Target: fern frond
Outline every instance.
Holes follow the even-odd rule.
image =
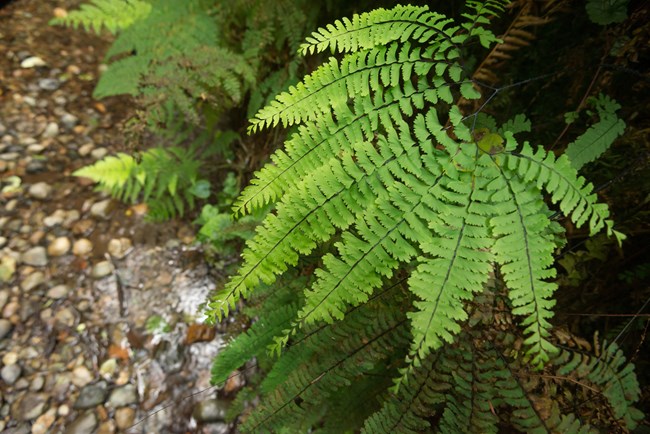
[[[369,12],[354,16],[350,19],[337,20],[332,24],[313,33],[299,49],[303,55],[321,52],[329,49],[333,52],[354,52],[388,44],[394,41],[404,41],[413,40],[421,43],[430,42],[442,42],[453,43],[451,38],[456,28],[444,28],[453,21],[443,15],[432,12],[426,7],[397,6],[390,10],[379,8]]]
[[[149,2],[141,0],[91,0],[90,3],[82,4],[78,10],[69,12],[66,16],[54,18],[50,22],[51,25],[62,25],[75,28],[82,27],[87,31],[93,31],[99,35],[104,27],[110,32],[115,34],[122,30],[127,28],[135,22],[145,19],[151,11],[152,7]]]
[[[136,161],[132,156],[123,153],[119,153],[114,156],[108,156],[92,165],[82,167],[72,174],[75,176],[88,178],[99,184],[100,188],[106,190],[113,196],[122,200],[131,200],[135,186],[131,186],[138,165]],[[139,194],[139,190],[135,195]]]
[[[595,101],[595,103],[599,118],[598,122],[592,125],[581,135],[574,141],[568,145],[565,153],[571,162],[571,165],[577,170],[581,169],[584,165],[593,161],[608,149],[618,137],[624,133],[625,129],[625,122],[616,115],[616,111],[620,109],[620,105],[606,95],[601,94]]]

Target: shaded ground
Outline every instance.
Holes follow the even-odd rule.
[[[128,101],[116,98],[100,103],[90,97],[107,42],[81,32],[47,26],[55,7],[70,8],[77,1],[18,0],[0,10],[0,220],[0,431],[13,433],[210,432],[225,432],[222,401],[213,400],[198,406],[198,401],[217,397],[215,390],[190,399],[180,398],[209,386],[209,363],[222,341],[215,331],[196,323],[196,311],[213,285],[188,223],[155,225],[144,222],[142,206],[127,207],[97,193],[85,182],[70,175],[73,171],[123,147],[119,124],[129,116]],[[174,405],[153,415],[168,404]]]

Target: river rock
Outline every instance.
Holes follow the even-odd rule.
[[[61,118],[61,122],[66,129],[73,129],[75,125],[76,126],[78,122],[78,118],[75,116],[69,113],[65,113]]]
[[[85,238],[82,238],[74,242],[73,249],[73,254],[77,256],[84,256],[92,252],[93,247],[92,242]]]
[[[31,428],[31,434],[46,434],[54,422],[56,418],[56,409],[49,409],[49,410],[37,418]]]
[[[96,217],[101,217],[99,218],[107,219],[110,215],[110,214],[114,207],[114,203],[112,199],[107,199],[96,203],[91,206],[90,210],[90,214]]]
[[[13,326],[11,322],[8,320],[4,318],[0,319],[0,340],[4,339],[10,332]]]
[[[62,210],[56,210],[54,213],[48,216],[43,219],[43,224],[47,227],[54,227],[54,226],[62,224],[64,221],[66,213]]]
[[[93,411],[88,411],[83,414],[79,416],[76,420],[67,427],[65,434],[92,434],[94,433],[98,423],[97,417]]]
[[[57,123],[55,122],[52,122],[48,123],[42,135],[43,138],[52,138],[56,137],[59,133],[59,127]]]
[[[113,408],[117,408],[126,406],[137,403],[138,400],[135,386],[130,384],[114,389],[111,393],[108,402]]]
[[[211,399],[199,403],[194,407],[193,416],[196,421],[200,423],[207,423],[220,422],[224,421],[229,405],[228,401],[217,399]]]
[[[20,284],[22,291],[30,291],[37,287],[45,282],[45,276],[41,271],[36,271],[27,276]]]
[[[91,157],[96,160],[99,160],[103,158],[108,154],[108,150],[107,149],[103,147],[93,149],[90,153]]]
[[[128,407],[124,407],[116,410],[115,413],[115,422],[118,429],[125,430],[131,426],[132,426],[135,419],[135,409]]]
[[[82,389],[78,397],[73,406],[76,409],[88,409],[104,403],[107,395],[107,383],[101,381],[92,385],[88,385]]]
[[[112,265],[107,261],[101,261],[93,266],[91,272],[91,276],[95,279],[100,279],[106,277],[112,273]]]
[[[87,143],[79,147],[78,152],[81,157],[85,157],[89,155],[94,148],[95,147],[93,143]]]
[[[71,244],[70,240],[66,237],[58,237],[51,242],[47,249],[47,253],[51,256],[55,256],[56,257],[61,256],[65,254],[70,250]]]
[[[28,193],[31,197],[42,200],[48,199],[51,194],[53,189],[51,185],[50,185],[45,182],[39,182],[30,186]]]
[[[60,83],[57,79],[51,78],[43,78],[38,81],[38,85],[41,89],[49,91],[53,91],[58,89],[60,85]]]
[[[46,62],[44,60],[37,56],[30,56],[21,61],[20,66],[21,68],[25,69],[29,69],[33,68],[46,66]]]
[[[43,266],[47,265],[47,259],[46,248],[39,246],[30,249],[25,252],[21,256],[21,261],[25,264],[35,266]]]
[[[66,297],[69,291],[69,288],[65,285],[61,284],[53,287],[48,290],[46,294],[48,298],[55,299],[60,299]]]
[[[12,365],[7,365],[3,367],[0,371],[0,375],[2,379],[6,384],[10,385],[14,384],[19,377],[22,371],[21,367],[17,364],[10,364]]]
[[[48,395],[41,393],[27,393],[21,398],[15,401],[11,407],[11,414],[14,419],[20,421],[27,421],[36,419],[43,413],[46,407],[48,399]]]
[[[81,365],[74,368],[73,372],[72,383],[78,387],[83,387],[90,383],[93,379],[93,375],[86,366]]]
[[[132,243],[130,239],[124,237],[117,239],[111,239],[108,244],[107,249],[108,253],[113,257],[117,259],[123,259],[129,252],[132,247]]]

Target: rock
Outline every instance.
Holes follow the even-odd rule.
[[[78,417],[74,422],[69,425],[65,431],[65,434],[93,434],[98,424],[97,417],[93,411],[88,411]]]
[[[92,243],[88,239],[82,238],[75,242],[72,249],[74,255],[79,256],[84,256],[88,254],[92,251],[93,247]]]
[[[38,87],[44,90],[51,91],[57,90],[60,86],[60,84],[59,80],[52,78],[43,78],[38,81]]]
[[[108,154],[108,150],[105,148],[102,147],[94,149],[90,152],[91,157],[94,159],[99,160],[103,158]]]
[[[83,219],[76,222],[72,227],[72,232],[77,235],[81,235],[91,233],[95,226],[95,221],[91,219]]]
[[[74,223],[79,220],[80,216],[80,215],[79,211],[75,210],[69,210],[66,214],[63,222],[63,226],[67,228],[68,228]]]
[[[73,375],[71,380],[73,384],[80,388],[85,386],[90,383],[93,379],[93,374],[86,367],[82,365],[75,368],[72,372]]]
[[[2,358],[2,363],[5,365],[12,365],[18,362],[18,355],[15,351],[10,351],[5,354]]]
[[[126,430],[128,428],[133,425],[135,418],[135,410],[131,408],[127,407],[116,409],[115,414],[115,422],[118,429]]]
[[[45,276],[41,271],[36,271],[27,276],[20,284],[21,289],[26,292],[31,290],[37,287],[45,282]]]
[[[36,392],[40,391],[43,387],[45,383],[45,379],[43,375],[38,375],[31,382],[29,387],[31,392]]]
[[[52,138],[56,137],[59,133],[59,127],[57,123],[55,122],[52,122],[48,123],[42,135],[43,138]]]
[[[0,340],[4,339],[10,332],[13,326],[11,322],[8,320],[4,318],[0,319]]]
[[[13,385],[19,377],[22,371],[21,367],[17,364],[10,364],[12,365],[7,365],[3,367],[0,371],[0,375],[2,379],[5,383],[9,385]]]
[[[112,265],[107,261],[101,261],[93,266],[91,272],[91,276],[95,279],[100,279],[106,277],[112,273]]]
[[[138,400],[135,386],[128,383],[127,385],[114,389],[110,395],[108,402],[113,408],[117,408],[126,406],[137,403]]]
[[[34,184],[29,187],[28,194],[32,197],[38,199],[44,200],[49,198],[51,194],[53,189],[51,185],[50,185],[45,182],[39,182]]]
[[[115,205],[112,199],[107,199],[96,203],[91,206],[90,211],[91,215],[105,219],[108,219]]]
[[[54,422],[56,418],[56,409],[49,409],[49,410],[37,418],[31,428],[31,434],[46,434]]]
[[[81,157],[85,157],[89,155],[94,148],[94,144],[92,143],[87,143],[78,148],[78,152]]]
[[[46,66],[46,64],[44,60],[39,57],[35,56],[30,56],[21,61],[20,66],[20,67],[24,69],[28,69],[37,67],[41,67]]]
[[[65,113],[61,118],[61,122],[66,129],[72,129],[76,126],[78,122],[78,118],[75,116],[69,113]]]
[[[63,308],[56,313],[54,318],[56,322],[65,326],[70,327],[74,326],[75,320],[75,316],[73,312],[68,308]]]
[[[125,257],[129,253],[132,248],[132,243],[130,239],[126,238],[120,238],[118,239],[111,239],[108,244],[107,250],[113,257],[117,259],[121,259]]]
[[[42,153],[45,149],[45,146],[40,144],[32,144],[27,147],[27,152],[30,154],[38,154]]]
[[[57,210],[52,214],[48,216],[43,219],[43,224],[47,227],[53,227],[59,225],[61,225],[64,221],[66,213],[62,210]]]
[[[83,388],[73,406],[76,409],[88,409],[104,403],[107,395],[107,384],[103,380],[93,385],[89,385]]]
[[[21,261],[25,264],[35,266],[43,266],[47,265],[47,256],[45,248],[40,246],[29,249],[21,255]]]
[[[115,358],[110,358],[101,364],[99,371],[100,375],[104,376],[104,378],[111,378],[115,372],[117,368],[117,362]]]
[[[44,411],[48,401],[48,395],[41,393],[27,393],[21,398],[15,401],[11,407],[11,414],[14,419],[20,421],[27,421],[37,419]]]
[[[198,403],[195,407],[192,415],[197,422],[201,423],[224,422],[229,403],[230,402],[218,399],[211,399]]]
[[[96,434],[114,434],[116,431],[115,424],[112,420],[108,420],[106,421],[101,423],[98,428],[96,432]]]
[[[66,297],[69,291],[69,288],[65,285],[61,284],[53,287],[48,290],[46,294],[48,298],[55,299],[60,299]]]
[[[56,257],[61,256],[65,254],[70,250],[71,244],[70,240],[66,237],[58,237],[51,242],[47,249],[47,253],[51,256],[55,256]]]

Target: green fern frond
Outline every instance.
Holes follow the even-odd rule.
[[[72,175],[90,178],[98,184],[98,188],[108,192],[114,197],[122,201],[134,203],[140,197],[150,205],[150,217],[160,220],[172,218],[178,215],[183,215],[186,209],[191,209],[195,207],[196,198],[205,198],[209,191],[209,182],[200,178],[199,172],[202,162],[195,157],[193,149],[171,148],[153,148],[142,153],[140,162],[128,155],[119,152],[116,156],[109,156],[104,159],[75,171]]]
[[[597,158],[609,148],[617,138],[623,134],[625,130],[625,122],[616,115],[616,111],[620,109],[620,105],[606,95],[600,94],[597,99],[592,100],[598,113],[599,121],[591,126],[573,142],[568,145],[565,153],[571,162],[571,165],[577,170],[581,169],[584,165],[593,161]]]
[[[136,22],[145,19],[151,11],[152,7],[149,2],[141,0],[91,0],[90,3],[82,4],[78,10],[69,12],[66,16],[55,18],[50,21],[50,25],[62,25],[75,28],[82,27],[87,31],[93,31],[99,35],[104,27],[110,32],[115,34],[122,30],[127,28]]]
[[[595,386],[607,400],[612,409],[617,422],[622,422],[628,429],[633,430],[644,417],[642,413],[630,404],[639,400],[641,392],[632,364],[626,364],[626,360],[622,352],[615,343],[608,344],[605,340],[602,346],[602,353],[597,357],[576,352],[565,350],[553,361],[558,368],[558,375],[572,375],[581,380],[586,381]]]

